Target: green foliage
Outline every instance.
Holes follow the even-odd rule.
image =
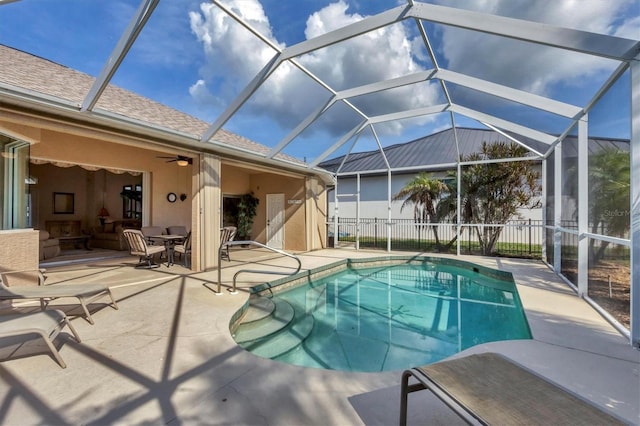
[[[588,175],[589,195],[588,199],[589,219],[592,233],[611,236],[624,237],[630,228],[630,153],[613,148],[608,148],[589,156]],[[602,260],[610,243],[606,241],[601,241],[589,239],[589,261],[594,264]],[[566,182],[574,183],[578,181],[578,171],[577,166],[573,165],[566,170]],[[578,185],[567,185],[565,189],[567,194],[575,199],[579,198]]]
[[[251,239],[253,221],[257,212],[257,207],[259,203],[259,199],[253,196],[253,193],[252,193],[242,195],[239,203],[238,204],[237,229],[238,239],[243,240]]]
[[[610,148],[596,154],[590,155],[588,168],[589,172],[589,217],[591,225],[591,232],[603,234],[610,236],[623,237],[630,228],[630,153]],[[590,260],[597,264],[603,258],[609,242],[590,239]],[[569,173],[569,178],[573,177],[577,171],[573,168]]]
[[[507,161],[495,163],[475,164],[462,167],[461,186],[461,223],[504,224],[517,215],[517,209],[522,208],[534,208],[539,206],[539,197],[541,193],[540,176],[529,161]],[[471,154],[462,158],[463,162],[525,157],[529,150],[517,144],[501,142],[490,144],[484,142],[480,152]],[[456,222],[457,218],[457,172],[450,172],[450,182],[446,196],[438,203],[437,214],[439,218],[449,218]],[[501,226],[474,226],[483,255],[490,255],[493,251],[496,243],[503,229]]]
[[[393,198],[394,200],[405,199],[401,207],[401,211],[407,206],[414,205],[414,219],[415,223],[426,223],[437,222],[435,204],[442,193],[448,188],[442,181],[434,178],[429,174],[424,172],[419,174],[412,180],[407,183]],[[440,244],[436,225],[433,230],[436,241],[436,246],[439,248]],[[417,227],[420,233],[423,227]]]

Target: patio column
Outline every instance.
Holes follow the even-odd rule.
[[[193,264],[193,270],[209,270],[217,267],[218,251],[220,243],[221,209],[221,163],[218,157],[208,154],[201,154],[199,186],[196,192],[198,199],[198,207],[199,217],[197,230],[192,241],[192,257],[194,261],[198,260],[200,264]]]
[[[630,261],[631,265],[630,314],[630,325],[631,343],[635,348],[640,349],[640,54],[634,60],[630,61],[631,87],[631,116],[630,161],[630,234],[631,246]]]

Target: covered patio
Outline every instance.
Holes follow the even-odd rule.
[[[297,367],[254,356],[236,345],[229,330],[231,317],[248,300],[247,288],[274,276],[241,275],[238,295],[228,293],[235,271],[259,263],[261,268],[280,272],[292,269],[291,259],[255,250],[234,251],[231,262],[225,262],[222,273],[223,295],[218,296],[210,289],[217,285],[217,272],[194,273],[180,267],[134,270],[135,258],[123,258],[51,267],[48,271],[50,283],[102,282],[111,285],[120,310],[98,305],[91,306],[96,324],[91,326],[69,306],[60,305],[70,316],[83,341],[77,344],[68,334],[58,338],[61,355],[69,367],[62,369],[51,359],[45,346],[34,341],[18,349],[9,346],[0,353],[11,360],[0,364],[0,397],[3,401],[2,419],[4,424],[333,424],[396,425],[399,416],[400,372],[352,373]],[[543,264],[534,261],[477,257],[463,259],[513,273],[533,335],[533,340],[498,342],[474,347],[460,355],[489,351],[501,353],[629,423],[640,422],[639,387],[640,355],[625,338]],[[409,398],[409,424],[460,424],[461,420],[433,396],[419,392]],[[311,269],[345,257],[375,257],[379,252],[328,249],[299,254],[304,269]]]

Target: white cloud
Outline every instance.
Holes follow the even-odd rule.
[[[553,93],[570,86],[574,88],[583,103],[618,64],[612,61],[553,48],[442,26],[442,32],[431,41],[440,41],[436,47],[448,68],[510,86],[569,101],[572,97],[564,93]],[[336,91],[405,75],[421,70],[429,61],[411,20],[373,31],[364,35],[298,57],[298,62],[326,82]],[[191,29],[204,49],[205,61],[200,70],[200,81],[194,83],[190,91],[194,98],[219,110],[229,105],[275,54],[274,50],[211,3],[201,3],[199,10],[190,13]],[[640,18],[629,12],[635,0],[485,0],[435,0],[447,6],[473,9],[478,11],[561,26],[567,26],[586,31],[630,37],[640,29]],[[327,99],[330,94],[312,81],[293,65],[284,63],[243,107],[242,112],[269,117],[287,132],[298,124],[313,110]],[[387,113],[392,108],[403,110],[439,103],[439,86],[435,83],[397,89],[354,101],[368,115]],[[366,16],[351,12],[346,0],[338,0],[308,16],[304,33],[307,40],[361,20]],[[285,40],[277,40],[268,18],[259,0],[227,0],[225,4],[281,49],[286,47]],[[333,135],[341,135],[360,121],[355,113],[332,114],[324,123],[332,128]],[[401,134],[409,123],[397,122],[376,128],[380,134]]]
[[[198,83],[192,88],[193,93],[198,93],[198,99],[214,100],[212,96],[205,96],[203,92],[206,87],[215,91],[215,97],[222,99],[224,104],[228,104],[273,56],[275,52],[247,30],[236,23],[215,5],[202,3],[199,12],[190,13],[192,31],[203,45],[207,61],[199,73],[206,84]],[[299,63],[324,80],[335,90],[345,89],[418,71],[420,67],[412,57],[412,40],[403,25],[398,24],[298,57]],[[269,79],[252,98],[247,106],[252,112],[267,115],[287,129],[293,128],[329,96],[329,92],[321,88],[291,64],[284,63]],[[312,38],[362,19],[361,15],[348,13],[348,4],[341,0],[310,15],[306,22],[305,37]],[[260,3],[256,0],[231,0],[225,4],[267,38],[275,40],[268,20]],[[419,88],[403,88],[394,91],[395,102],[401,110],[433,104],[437,99],[437,86],[424,85]],[[332,126],[333,134],[339,135],[356,124],[359,118],[354,114],[334,114],[327,124]],[[400,132],[403,128],[401,122],[378,129],[382,132]],[[380,113],[377,104],[363,106],[363,112],[372,115]],[[377,102],[383,104],[390,100],[390,94],[381,93]],[[285,43],[279,42],[278,47],[283,48]]]
[[[595,92],[594,83],[600,84],[618,64],[613,61],[554,48],[465,31],[445,26],[442,35],[442,52],[451,69],[518,88],[549,96],[559,95],[552,93],[555,84],[586,88],[590,86],[591,93]],[[632,32],[633,19],[624,19],[623,13],[634,0],[623,0],[612,2],[608,0],[590,0],[586,1],[566,0],[486,0],[479,2],[469,2],[465,0],[440,0],[443,5],[454,7],[471,8],[477,11],[598,33],[611,34],[621,31]]]

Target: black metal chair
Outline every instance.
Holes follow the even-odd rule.
[[[183,258],[183,264],[186,268],[190,267],[191,245],[191,231],[189,231],[184,239],[182,244],[174,245],[174,252],[180,254]]]

